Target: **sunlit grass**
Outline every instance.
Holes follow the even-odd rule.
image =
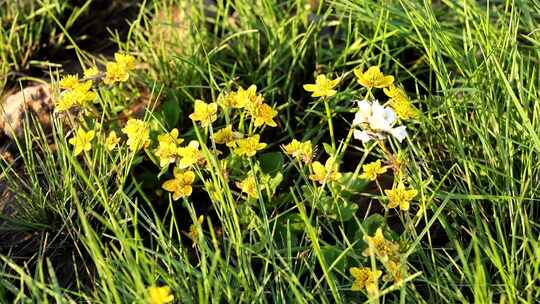
[[[152,287],[168,286],[176,302],[349,303],[379,302],[420,303],[532,303],[540,297],[539,192],[540,109],[537,103],[539,40],[535,21],[540,15],[540,4],[515,1],[485,3],[450,1],[434,3],[411,1],[389,2],[357,0],[321,1],[319,6],[308,6],[318,1],[218,1],[214,7],[202,1],[147,1],[132,21],[126,40],[111,32],[123,53],[134,55],[138,63],[126,82],[95,86],[99,101],[88,114],[54,115],[51,133],[26,123],[23,137],[11,144],[18,161],[1,161],[2,181],[16,194],[14,215],[2,225],[2,235],[26,237],[26,244],[1,245],[0,302],[105,303],[145,302]],[[419,112],[417,118],[406,121],[408,136],[401,144],[396,140],[362,143],[351,130],[359,98],[388,100],[381,89],[364,89],[352,69],[366,70],[375,65],[401,85]],[[155,153],[161,135],[177,127],[184,147],[197,140],[200,164],[189,166],[195,177],[189,195],[183,187],[178,198],[161,187],[164,182],[176,179],[166,153]],[[380,256],[365,254],[366,244],[381,226],[384,240],[399,244],[399,259],[407,268],[402,285],[380,279],[376,285],[355,292],[352,266],[388,273]],[[222,98],[253,85],[276,114],[257,126],[253,111],[222,107]],[[13,32],[2,21],[0,57],[0,71],[15,71],[29,62],[20,48],[12,46]],[[140,118],[149,129],[149,147],[131,150],[125,140],[141,132],[123,132],[135,105],[147,105]],[[245,156],[255,145],[239,147],[215,140],[217,132],[228,125],[247,136],[259,135],[262,146],[251,156]],[[413,198],[407,211],[388,207],[388,191],[401,173]],[[322,75],[339,79],[334,96],[312,97],[303,87]],[[76,133],[75,125],[96,131],[91,148],[76,156],[69,141]],[[379,158],[387,165],[370,182],[364,166]],[[111,152],[102,142],[112,129],[123,139]],[[220,104],[214,120],[211,108],[193,109],[197,99]],[[42,2],[35,7],[40,14],[56,4]],[[58,33],[67,34],[56,22],[48,20]],[[82,51],[85,67],[94,62]],[[286,145],[298,139],[298,150]],[[78,38],[65,36],[71,46]],[[339,164],[324,163],[333,157]]]

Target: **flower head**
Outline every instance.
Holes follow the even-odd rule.
[[[257,192],[257,187],[255,178],[252,174],[240,182],[235,183],[239,189],[241,189],[242,192],[246,193],[249,197],[256,198],[258,197]]]
[[[99,69],[96,67],[94,66],[90,68],[85,70],[84,73],[84,77],[87,78],[93,78],[99,75]]]
[[[250,107],[251,111],[249,112],[253,119],[255,127],[259,127],[265,125],[272,127],[276,127],[277,125],[275,121],[273,120],[275,116],[279,113],[267,104],[263,103],[255,103],[253,107]]]
[[[174,298],[174,297],[171,291],[170,287],[166,286],[156,287],[157,286],[153,286],[148,288],[148,298],[149,304],[165,304],[173,302]]]
[[[382,271],[378,270],[373,271],[371,268],[365,267],[360,268],[356,267],[353,267],[349,270],[351,275],[355,280],[351,288],[353,291],[357,291],[362,290],[365,288],[368,294],[376,294],[378,289],[377,285],[378,281],[382,274]]]
[[[129,78],[129,73],[125,66],[116,62],[108,62],[106,65],[106,71],[104,80],[103,80],[105,84],[113,84],[116,82],[124,82],[128,80]]]
[[[377,161],[367,164],[366,164],[362,166],[363,172],[359,177],[367,180],[374,181],[377,179],[378,175],[383,174],[387,172],[387,167],[381,165],[381,160],[377,160]]]
[[[293,157],[302,161],[307,164],[311,163],[313,158],[313,149],[311,141],[300,142],[294,138],[289,144],[281,146],[285,153]]]
[[[388,198],[389,199],[388,208],[395,208],[399,206],[402,211],[406,211],[409,209],[410,203],[418,193],[416,189],[406,189],[404,184],[400,181],[397,186],[393,187],[392,189],[388,189],[384,191]]]
[[[90,151],[92,147],[92,145],[91,147],[92,141],[95,136],[95,131],[91,130],[86,132],[80,126],[77,131],[75,136],[69,140],[69,143],[74,146],[74,155],[77,155],[84,151]]]
[[[394,76],[385,76],[380,70],[378,66],[371,66],[367,71],[363,72],[361,71],[360,67],[354,69],[354,73],[357,78],[358,83],[365,87],[370,88],[382,88],[387,87],[392,84],[394,80]]]
[[[69,85],[69,89],[66,89],[61,95],[56,105],[56,111],[60,112],[65,111],[77,106],[83,107],[94,100],[98,96],[95,92],[91,90],[93,84],[91,80],[82,83],[77,80],[77,82]]]
[[[168,180],[163,183],[162,188],[167,191],[173,193],[173,200],[177,200],[182,197],[186,197],[191,195],[192,191],[192,184],[195,178],[195,173],[192,171],[182,171],[181,169],[175,168],[174,173],[174,179]]]
[[[199,233],[196,225],[195,224],[191,224],[189,228],[189,232],[188,234],[191,239],[192,239],[193,243],[193,245],[195,245],[199,237]],[[202,224],[204,220],[204,216],[202,215],[201,214],[198,218],[197,222],[200,226]]]
[[[226,127],[221,129],[214,134],[214,140],[216,144],[224,144],[228,146],[229,147],[233,147],[235,143],[236,140],[242,138],[243,135],[239,132],[236,132],[232,130],[232,126],[230,125]]]
[[[128,136],[127,144],[131,151],[137,151],[144,148],[147,148],[150,143],[149,134],[149,128],[147,123],[141,120],[132,118],[128,120],[126,126],[121,131]]]
[[[133,56],[125,54],[119,53],[115,53],[114,56],[117,63],[122,66],[128,71],[133,70],[135,67],[135,59]]]
[[[399,287],[403,285],[403,281],[405,276],[407,276],[407,269],[406,265],[402,265],[397,261],[388,260],[384,265],[386,268],[388,272],[389,273],[383,276],[383,280],[388,282],[392,281]]]
[[[398,245],[390,241],[385,239],[381,228],[378,228],[376,231],[374,236],[364,236],[364,241],[369,245],[362,253],[362,255],[367,257],[373,255],[380,258],[381,260],[386,261],[390,258],[394,258],[398,255],[399,247]]]
[[[328,78],[324,75],[318,75],[316,78],[315,84],[306,84],[303,86],[305,90],[312,93],[311,97],[330,97],[338,93],[334,89],[340,81],[340,77],[333,80]]]
[[[400,88],[396,86],[393,84],[392,84],[387,87],[383,88],[383,91],[387,97],[388,96],[391,99],[396,99],[407,98],[407,96],[405,92]]]
[[[341,178],[341,173],[337,171],[338,165],[333,157],[331,157],[326,160],[324,167],[320,162],[316,161],[312,163],[312,167],[313,173],[308,177],[312,180],[318,182],[322,184],[326,183],[330,181],[335,181]]]
[[[75,86],[79,84],[79,78],[76,76],[78,75],[67,75],[60,80],[59,84],[62,89],[70,90],[74,88]]]
[[[108,151],[111,151],[119,144],[120,140],[115,131],[110,131],[105,141],[105,145]]]
[[[235,147],[233,150],[234,153],[240,156],[246,156],[251,157],[256,154],[258,150],[264,149],[268,145],[265,143],[259,143],[260,135],[257,134],[250,137],[239,139],[235,141]]]
[[[155,155],[159,158],[161,167],[165,167],[176,160],[178,149],[178,145],[182,143],[184,139],[178,138],[179,133],[178,129],[174,128],[170,133],[166,133],[158,136],[158,146],[155,151]]]
[[[196,100],[194,107],[194,112],[188,116],[194,121],[199,121],[202,127],[206,127],[208,126],[217,119],[217,103],[210,103],[208,104],[201,100]]]
[[[418,115],[418,111],[407,98],[394,98],[389,101],[390,108],[391,107],[392,107],[399,118],[405,120],[411,118],[416,118]]]
[[[230,106],[234,108],[243,108],[255,102],[257,98],[257,89],[256,85],[252,85],[245,90],[244,89],[240,87],[235,94],[232,94],[230,101]]]
[[[394,127],[397,121],[397,117],[395,113],[391,108],[380,105],[377,100],[370,102],[366,100],[363,100],[358,102],[359,109],[355,115],[353,122],[353,126],[358,126],[363,130],[355,130],[353,134],[355,138],[360,140],[365,143],[373,139],[384,139],[389,134],[396,138],[400,143],[407,136],[406,127],[402,126]]]
[[[178,148],[177,153],[180,158],[178,164],[181,169],[184,169],[204,162],[204,157],[199,148],[199,143],[194,140],[189,142],[188,146]]]

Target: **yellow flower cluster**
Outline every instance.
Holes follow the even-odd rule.
[[[128,119],[126,126],[121,131],[128,136],[127,144],[130,150],[135,152],[148,147],[150,143],[150,135],[149,137],[150,132],[148,124],[144,121],[137,119]]]
[[[379,258],[383,261],[387,261],[390,259],[395,259],[399,254],[399,246],[393,242],[385,239],[381,228],[378,228],[376,231],[374,236],[364,236],[364,241],[367,243],[368,247],[363,251],[362,255],[366,257],[375,256]]]
[[[354,291],[359,291],[365,288],[370,295],[375,295],[378,291],[378,281],[382,274],[382,271],[378,270],[372,270],[371,268],[365,267],[360,268],[358,267],[352,267],[349,271],[351,275],[354,279],[354,282],[351,289]]]
[[[381,262],[388,272],[383,278],[386,282],[393,282],[399,286],[403,283],[403,279],[407,274],[406,265],[402,263],[400,254],[399,245],[385,238],[383,234],[382,228],[378,228],[376,231],[374,236],[364,236],[364,240],[367,244],[367,248],[361,254],[366,257],[374,256]],[[361,268],[354,267],[350,269],[351,275],[355,281],[352,286],[352,290],[361,290],[365,288],[368,294],[375,295],[378,291],[377,283],[379,278],[382,274],[381,270],[373,270],[370,268],[365,267]]]
[[[85,108],[97,98],[97,93],[92,90],[95,80],[99,80],[100,72],[98,68],[94,66],[84,71],[84,76],[86,80],[82,81],[77,75],[68,75],[62,78],[59,82],[59,86],[63,90],[55,104],[55,110],[58,112],[64,112],[76,107]],[[102,80],[107,84],[112,84],[116,82],[127,81],[129,77],[129,72],[135,68],[135,60],[132,56],[119,53],[115,53],[115,62],[107,62],[105,78]]]
[[[96,99],[97,93],[92,90],[91,91],[93,83],[91,79],[84,82],[80,81],[77,76],[73,75],[68,75],[60,80],[60,88],[64,89],[55,105],[56,112],[64,112],[76,107],[85,108],[90,103]]]
[[[317,161],[313,162],[311,168],[313,173],[308,177],[312,180],[317,182],[321,184],[325,184],[331,181],[335,181],[339,179],[342,175],[338,170],[338,164],[335,159],[335,158],[331,157],[327,159],[324,165]]]
[[[418,118],[418,111],[410,101],[407,96],[405,92],[400,88],[396,87],[395,85],[391,85],[388,87],[383,89],[384,92],[390,99],[388,103],[396,113],[398,117],[404,120],[412,118]]]
[[[269,126],[270,127],[275,127],[278,125],[274,120],[278,112],[270,106],[266,104],[264,98],[261,94],[257,94],[257,88],[255,85],[251,85],[248,89],[239,88],[236,92],[232,92],[220,95],[217,102],[225,109],[233,108],[236,109],[244,109],[251,118],[255,127]]]
[[[106,65],[106,70],[105,77],[102,81],[106,84],[113,84],[117,82],[126,82],[129,78],[129,72],[135,68],[135,59],[133,56],[119,53],[115,53],[115,62],[108,62]]]
[[[162,134],[158,136],[158,146],[154,153],[158,157],[160,161],[160,166],[163,167],[175,162],[178,155],[178,145],[183,142],[183,138],[178,138],[179,134],[178,129],[174,128],[170,133]]]
[[[312,144],[310,140],[303,142],[293,139],[289,144],[281,146],[286,154],[294,158],[302,161],[306,164],[310,164],[313,159],[313,148]]]

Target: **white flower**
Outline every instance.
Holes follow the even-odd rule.
[[[407,136],[406,127],[404,126],[393,127],[397,121],[397,116],[393,109],[383,106],[376,100],[370,103],[368,100],[363,100],[358,102],[359,109],[353,121],[353,127],[358,126],[363,130],[355,130],[353,134],[356,139],[360,140],[364,143],[368,142],[372,139],[384,139],[389,134],[396,138],[400,143]]]
[[[371,108],[372,115],[368,119],[369,125],[371,129],[375,131],[379,131],[390,132],[394,123],[395,123],[397,118],[395,113],[392,109],[384,107],[377,102],[379,101],[374,101]]]
[[[401,126],[394,128],[391,131],[390,129],[390,134],[393,136],[401,143],[405,138],[408,135],[405,126]]]
[[[372,139],[368,132],[365,131],[355,130],[353,133],[355,139],[362,141],[362,143],[366,143],[370,141]]]
[[[368,123],[368,120],[372,113],[372,106],[370,102],[366,100],[360,100],[362,101],[358,101],[358,105],[359,109],[355,115],[355,117],[353,121],[353,125],[360,125],[364,123]]]

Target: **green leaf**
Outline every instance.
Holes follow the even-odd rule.
[[[330,144],[326,143],[323,143],[323,147],[326,153],[330,155],[335,155],[335,151]]]
[[[384,225],[384,218],[382,215],[378,214],[373,214],[366,218],[362,224],[364,228],[369,235],[371,235],[375,234],[376,230]]]
[[[338,181],[334,182],[333,186],[337,191],[342,198],[348,199],[352,197],[353,195],[361,193],[368,185],[369,181],[359,178],[358,177],[354,178],[354,174],[350,172],[345,172]]]
[[[282,169],[284,162],[284,158],[281,152],[269,152],[269,153],[265,153],[260,155],[258,158],[260,166],[261,169],[263,173],[272,175],[278,172]]]
[[[177,126],[182,111],[180,105],[180,104],[176,98],[172,97],[168,97],[165,102],[161,105],[161,112],[163,116],[168,127],[171,128]]]

